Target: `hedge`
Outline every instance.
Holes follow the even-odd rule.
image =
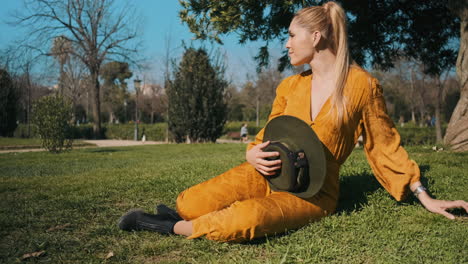
[[[432,127],[421,127],[409,125],[404,127],[397,127],[398,130],[401,136],[401,144],[405,146],[412,145],[432,145],[436,143],[435,129]],[[134,124],[104,124],[103,127],[105,138],[110,139],[117,139],[134,140]],[[154,124],[139,124],[139,133],[138,138],[141,139],[144,130],[147,140],[158,141],[165,141],[167,125],[166,123],[158,123]],[[91,124],[85,124],[83,125],[73,127],[73,137],[76,139],[93,139],[93,129]],[[227,122],[224,127],[223,134],[227,134],[230,132],[240,132],[241,125],[245,122],[239,122]],[[247,122],[249,135],[256,135],[263,127],[266,121],[261,121],[259,127],[255,126],[255,122]],[[27,137],[27,125],[23,124],[19,124],[13,136],[23,138]],[[32,131],[34,131],[31,126],[31,137],[39,137]]]

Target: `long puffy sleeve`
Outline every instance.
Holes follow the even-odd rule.
[[[373,79],[371,82],[371,91],[368,102],[363,108],[363,129],[364,147],[367,158],[375,176],[380,183],[396,200],[400,201],[405,198],[409,190],[409,185],[419,180],[420,176],[420,171],[418,165],[412,160],[410,160],[407,153],[400,144],[400,136],[392,121],[386,113],[386,107],[381,87],[377,80]]]
[[[283,112],[287,104],[287,100],[286,98],[288,91],[290,87],[289,83],[292,77],[295,77],[293,76],[285,79],[279,84],[276,90],[276,96],[274,100],[272,105],[272,109],[268,119],[268,121],[278,116],[282,115]],[[264,132],[264,128],[262,128],[257,134],[254,141],[249,143],[247,146],[247,150],[249,150],[255,146],[256,145],[262,143]]]

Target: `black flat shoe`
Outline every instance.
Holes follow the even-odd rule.
[[[183,221],[184,219],[180,217],[178,213],[173,209],[172,209],[167,206],[163,204],[160,204],[155,207],[157,215],[158,214],[164,215],[168,215],[171,217],[175,220],[179,221]]]
[[[120,218],[118,224],[119,228],[126,231],[140,230],[144,230],[153,231],[163,234],[174,234],[173,229],[174,226],[178,221],[167,215],[154,215],[146,213],[140,209],[132,209]]]

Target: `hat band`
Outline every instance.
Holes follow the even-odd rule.
[[[280,176],[281,174],[285,174],[289,176],[289,187],[282,190],[292,192],[300,192],[306,190],[310,181],[308,175],[308,161],[304,151],[303,150],[293,151],[290,150],[287,144],[277,141],[271,141],[268,147],[269,151],[279,150],[281,160],[283,164],[281,170],[277,171],[276,175],[271,176],[267,176],[267,178],[274,178]],[[288,170],[290,171],[285,171],[285,169]]]

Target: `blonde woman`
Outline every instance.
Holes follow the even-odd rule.
[[[269,160],[279,153],[262,151],[270,142],[262,142],[264,129],[258,133],[254,142],[249,143],[246,154],[246,162],[212,179],[194,186],[181,193],[177,200],[177,213],[163,205],[158,208],[159,214],[153,215],[137,210],[131,211],[121,218],[119,225],[123,230],[152,230],[162,233],[183,235],[192,238],[204,237],[219,241],[243,241],[296,229],[333,213],[337,205],[339,190],[339,169],[353,149],[360,135],[364,137],[364,149],[375,176],[382,186],[398,201],[405,199],[412,191],[427,210],[454,220],[453,215],[445,210],[452,208],[463,208],[468,211],[468,204],[464,201],[444,201],[431,198],[420,181],[420,172],[416,163],[409,159],[407,152],[400,146],[400,137],[386,112],[382,90],[377,80],[358,66],[350,64],[346,27],[345,11],[333,1],[320,6],[304,8],[295,15],[289,27],[289,38],[286,44],[291,62],[295,66],[310,64],[311,71],[288,77],[279,84],[269,119],[284,115],[290,115],[299,118],[311,126],[326,149],[326,176],[323,186],[317,194],[307,199],[300,198],[290,193],[271,190],[266,178],[281,167],[281,160]]]

